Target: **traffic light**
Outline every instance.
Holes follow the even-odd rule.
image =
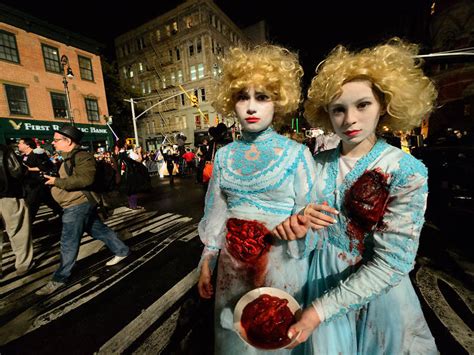
[[[131,146],[135,147],[136,143],[135,138],[126,138],[125,140],[127,145],[130,146]]]
[[[198,99],[196,95],[190,95],[191,104],[193,107],[197,107],[198,108],[199,106]]]

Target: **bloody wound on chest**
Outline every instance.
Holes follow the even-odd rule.
[[[348,217],[347,233],[350,239],[350,251],[356,246],[361,255],[364,250],[364,236],[373,230],[377,225],[381,225],[383,216],[386,210],[387,202],[389,197],[388,174],[384,174],[379,168],[373,170],[369,170],[362,174],[347,191],[344,198],[344,207]]]

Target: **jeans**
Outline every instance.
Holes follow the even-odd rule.
[[[91,234],[93,238],[104,242],[114,255],[119,256],[125,256],[129,254],[129,249],[118,237],[116,233],[100,221],[97,215],[96,207],[87,202],[82,204],[63,209],[62,221],[63,224],[61,238],[60,249],[61,259],[59,268],[54,274],[52,280],[58,282],[66,282],[76,261],[78,255],[81,237],[85,231]]]

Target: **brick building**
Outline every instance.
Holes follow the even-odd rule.
[[[91,148],[111,146],[113,140],[104,118],[108,116],[108,111],[100,58],[98,54],[101,45],[94,41],[55,26],[29,15],[4,5],[0,4],[0,143],[12,143],[23,137],[35,138],[49,150],[54,130],[64,124],[73,121],[75,125],[85,132],[83,144]],[[68,59],[68,63],[60,62],[64,55]],[[70,101],[68,106],[68,94]]]

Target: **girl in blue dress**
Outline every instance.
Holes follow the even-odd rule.
[[[223,76],[218,89],[216,108],[225,115],[236,115],[241,126],[241,139],[220,148],[216,153],[213,171],[206,196],[204,215],[199,225],[199,235],[205,245],[200,264],[199,292],[202,298],[211,298],[215,293],[215,354],[258,354],[262,352],[244,342],[234,330],[233,313],[237,301],[247,292],[258,287],[269,286],[284,290],[303,303],[303,287],[307,280],[309,261],[303,253],[311,248],[304,244],[311,241],[305,240],[288,242],[275,239],[268,232],[292,214],[302,209],[312,200],[311,193],[314,182],[314,160],[306,147],[276,133],[271,127],[273,119],[280,119],[297,109],[301,95],[300,82],[303,72],[295,54],[278,46],[267,45],[248,50],[234,47],[224,60]],[[217,261],[217,282],[215,292],[211,284],[211,277]],[[282,350],[274,353],[287,354],[290,350]],[[254,234],[258,235],[254,241],[250,240]]]
[[[335,48],[320,68],[309,89],[305,115],[316,126],[331,127],[342,140],[338,148],[320,153],[315,157],[318,180],[315,204],[307,207],[303,213],[309,218],[294,216],[276,228],[278,235],[286,240],[287,235],[301,237],[307,229],[305,223],[308,218],[315,228],[328,227],[317,231],[318,241],[312,259],[308,282],[308,307],[304,311],[302,317],[289,331],[292,337],[301,332],[297,341],[306,343],[306,354],[437,354],[436,345],[425,320],[416,294],[408,274],[413,268],[426,208],[427,188],[427,170],[421,162],[399,149],[388,144],[376,134],[381,130],[409,130],[421,124],[421,119],[430,113],[437,95],[433,84],[423,73],[416,58],[417,47],[394,38],[388,43],[356,53],[351,53],[341,46]]]

